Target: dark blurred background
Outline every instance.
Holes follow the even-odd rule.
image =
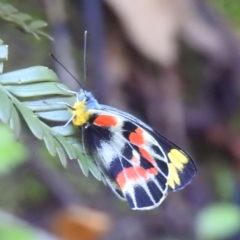
[[[131,0],[68,0],[13,0],[0,2],[10,3],[21,11],[49,23],[47,31],[54,39],[54,42],[42,37],[39,41],[31,35],[25,34],[1,20],[0,38],[9,46],[9,59],[3,67],[7,71],[38,65],[50,67],[57,73],[61,82],[67,85],[73,90],[79,89],[79,85],[58,65],[49,56],[50,51],[74,75],[80,80],[85,88],[91,91],[100,102],[116,107],[131,113],[143,120],[172,141],[188,151],[195,160],[198,172],[193,182],[182,191],[170,194],[161,206],[151,211],[133,212],[126,203],[122,202],[102,183],[90,176],[86,179],[76,162],[70,160],[67,169],[63,168],[59,160],[50,156],[42,142],[34,139],[26,128],[19,143],[14,142],[8,130],[0,124],[0,240],[54,239],[75,240],[79,239],[86,240],[136,239],[141,240],[240,240],[240,101],[240,0],[179,0]],[[83,33],[88,29],[87,52],[87,82],[83,81],[83,52],[84,40]]]

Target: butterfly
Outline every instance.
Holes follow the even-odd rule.
[[[130,206],[133,210],[147,210],[155,208],[160,205],[169,192],[180,190],[190,183],[196,174],[196,167],[194,162],[190,156],[180,148],[137,118],[125,112],[112,107],[101,104],[100,105],[90,92],[81,89],[78,93],[72,92],[77,95],[77,100],[73,107],[66,104],[72,116],[67,124],[71,122],[75,127],[80,128],[82,132],[83,144],[92,156],[107,183],[116,195],[121,199],[127,201]]]

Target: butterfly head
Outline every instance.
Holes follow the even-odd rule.
[[[77,96],[77,100],[72,109],[68,109],[72,112],[73,116],[74,116],[72,121],[75,126],[80,127],[84,125],[88,122],[91,115],[90,109],[99,109],[100,107],[100,106],[97,101],[93,96],[91,93],[81,89],[78,93]]]

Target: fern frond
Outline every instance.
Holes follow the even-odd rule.
[[[34,20],[30,15],[23,13],[19,12],[16,8],[9,4],[4,3],[0,3],[0,18],[5,21],[13,25],[22,31],[26,33],[29,33],[33,35],[38,39],[40,39],[40,36],[43,36],[51,40],[53,40],[51,36],[41,30],[48,25],[47,23],[41,20]]]
[[[59,125],[64,123],[71,118],[71,115],[64,104],[59,104],[59,102],[64,102],[73,105],[76,100],[72,93],[67,92],[61,89],[69,89],[64,85],[59,83],[56,75],[53,71],[46,67],[40,66],[33,67],[5,73],[0,75],[0,119],[3,123],[8,124],[11,130],[13,131],[15,139],[18,140],[21,133],[21,127],[20,114],[25,121],[33,135],[44,142],[50,154],[54,156],[58,155],[63,165],[66,166],[68,159],[77,159],[84,175],[88,176],[89,170],[99,180],[103,180],[100,172],[90,157],[86,157],[83,150],[79,130],[75,128],[72,124],[63,129]],[[7,54],[4,55],[2,59],[7,60]]]

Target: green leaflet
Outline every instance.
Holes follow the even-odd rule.
[[[85,155],[81,142],[81,137],[80,130],[76,128],[71,124],[64,128],[62,127],[71,117],[71,115],[64,103],[66,103],[72,106],[76,100],[76,96],[62,89],[69,89],[64,85],[59,83],[56,74],[51,70],[45,67],[37,66],[6,73],[0,75],[0,120],[10,126],[16,140],[19,139],[21,132],[21,124],[19,115],[22,115],[31,132],[39,139],[43,140],[50,154],[54,156],[58,155],[62,164],[66,167],[68,159],[77,159],[84,175],[88,176],[89,170],[100,181],[102,177],[101,174],[94,162],[92,158]]]

